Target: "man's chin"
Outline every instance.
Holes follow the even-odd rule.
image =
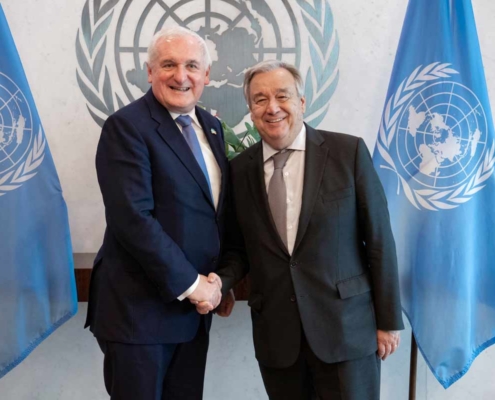
[[[194,108],[195,104],[193,103],[187,102],[189,103],[169,103],[169,106],[165,107],[171,112],[178,113],[188,113]]]
[[[290,143],[287,135],[280,135],[276,136],[272,134],[273,135],[260,135],[263,140],[273,148],[278,150],[282,150],[292,143]]]

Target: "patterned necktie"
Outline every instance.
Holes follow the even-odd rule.
[[[274,163],[274,171],[269,184],[268,197],[269,204],[272,216],[279,234],[286,247],[287,247],[287,194],[286,187],[283,176],[283,169],[289,157],[293,150],[282,150],[282,151],[272,156]]]
[[[211,198],[213,198],[212,194],[211,185],[205,161],[201,149],[197,135],[192,125],[192,118],[188,115],[181,115],[174,120],[182,127],[182,132],[184,137],[190,148],[196,160],[204,174],[208,184],[210,191]]]

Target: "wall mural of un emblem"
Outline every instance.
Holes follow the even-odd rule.
[[[487,119],[482,105],[474,92],[454,79],[458,72],[446,64],[437,62],[424,67],[420,66],[400,85],[395,94],[388,99],[378,138],[378,150],[388,165],[381,166],[395,172],[406,197],[416,208],[435,211],[455,208],[469,200],[484,187],[484,182],[493,174],[495,144],[487,142]]]
[[[34,126],[32,114],[27,99],[15,82],[6,75],[0,72],[0,197],[8,192],[18,188],[25,182],[36,175],[36,170],[43,161],[46,142],[42,133],[41,126],[37,127]]]
[[[315,127],[322,121],[329,106],[329,101],[338,85],[339,73],[337,65],[339,54],[339,42],[330,5],[327,1],[285,0],[184,0],[180,1],[164,0],[87,0],[82,11],[81,25],[77,33],[76,52],[78,67],[76,73],[78,84],[86,100],[88,110],[95,122],[102,126],[106,118],[119,108],[140,97],[149,89],[146,66],[147,46],[153,34],[163,27],[177,25],[187,27],[202,36],[207,42],[213,61],[210,74],[211,83],[204,90],[200,105],[219,117],[239,132],[249,120],[248,110],[243,95],[242,86],[245,70],[259,61],[270,59],[284,60],[297,66],[305,78],[305,93],[307,102],[306,121]]]

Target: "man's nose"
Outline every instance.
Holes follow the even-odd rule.
[[[279,104],[276,98],[272,98],[271,100],[270,98],[267,107],[267,112],[271,114],[276,114],[280,109],[280,108]]]
[[[183,83],[187,78],[187,71],[184,65],[180,64],[175,68],[174,79],[179,83]]]

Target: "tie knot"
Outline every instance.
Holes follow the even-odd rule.
[[[181,116],[177,117],[175,121],[181,126],[184,128],[191,125],[192,121],[191,117],[188,115],[179,115]]]
[[[277,153],[272,156],[272,157],[274,161],[274,169],[283,169],[289,157],[293,150],[284,150],[282,151]]]

